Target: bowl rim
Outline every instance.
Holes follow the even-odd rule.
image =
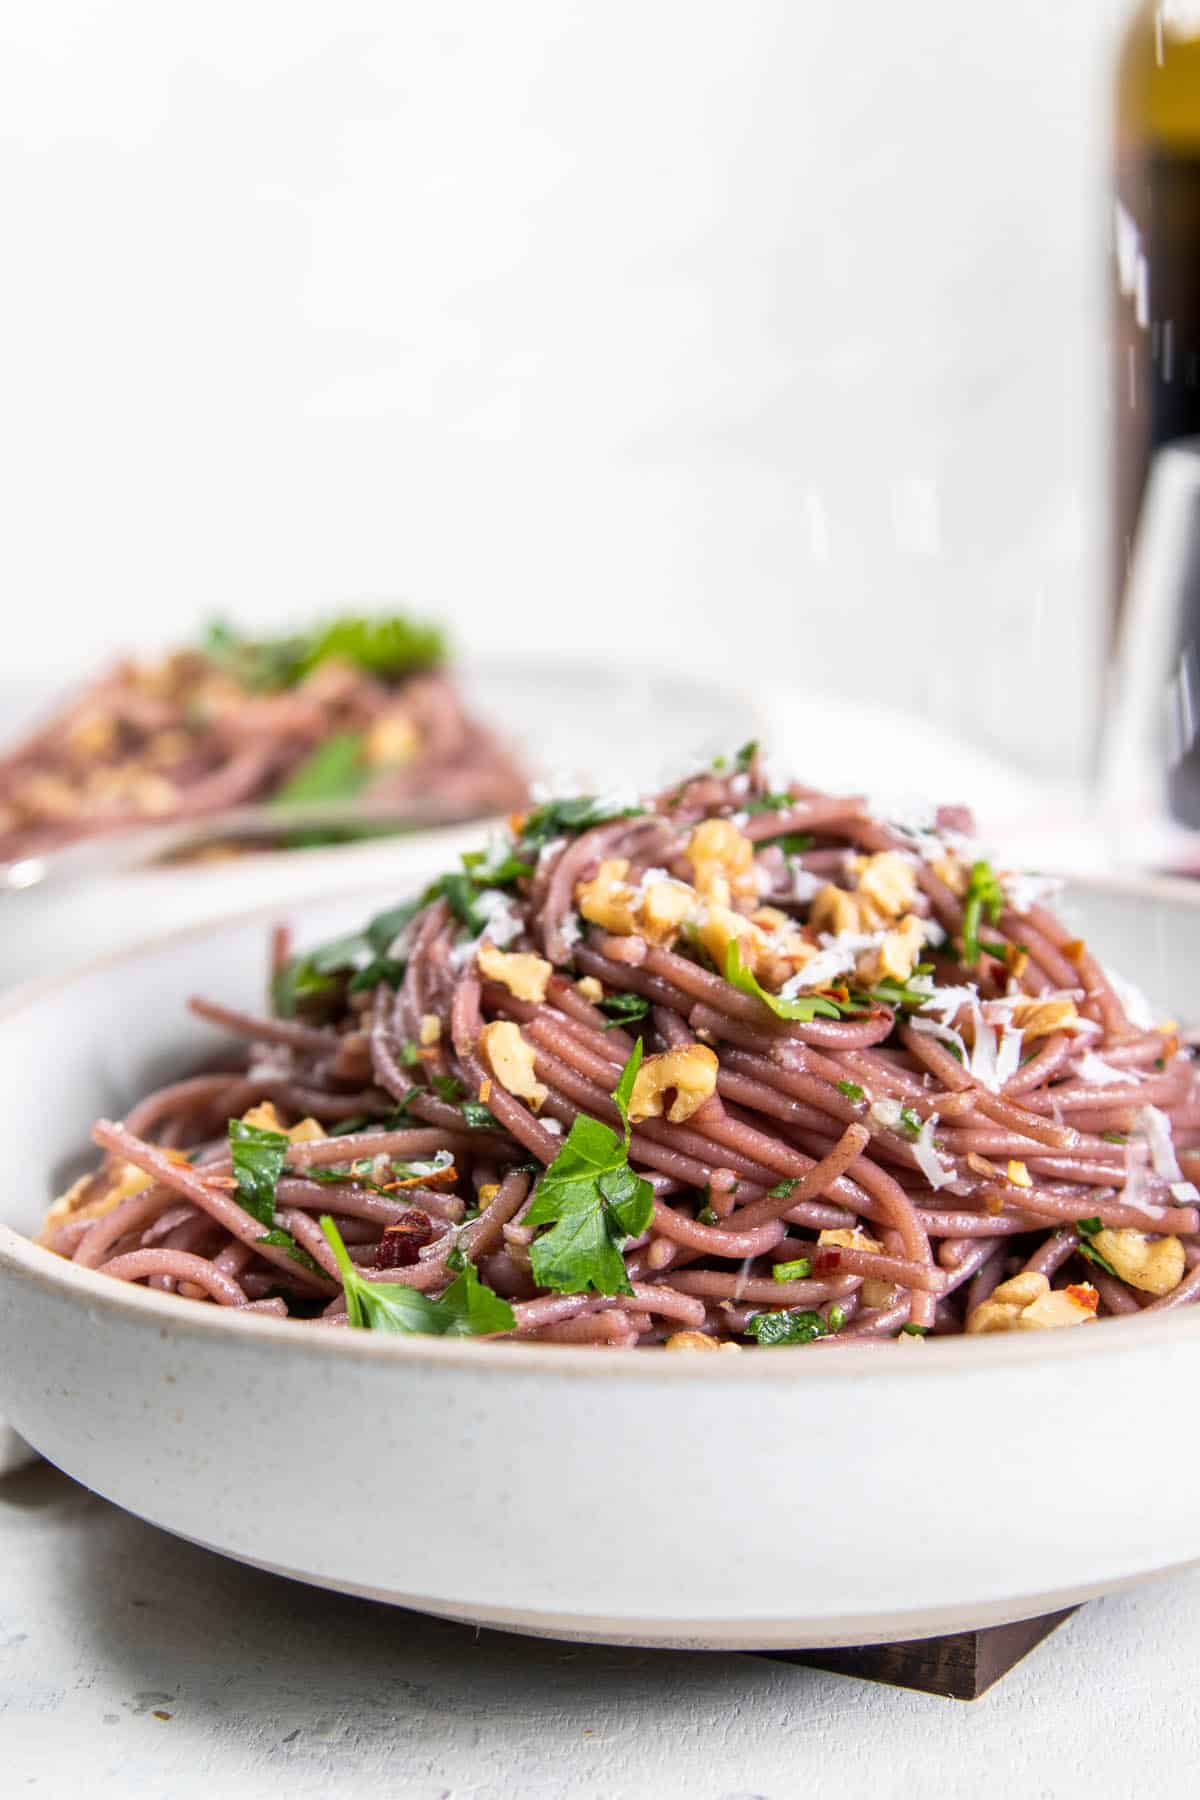
[[[48,1297],[65,1297],[79,1305],[84,1318],[98,1307],[179,1346],[188,1341],[260,1342],[272,1356],[287,1346],[305,1356],[334,1356],[360,1363],[414,1363],[429,1368],[466,1368],[480,1377],[519,1374],[703,1383],[723,1386],[758,1381],[795,1383],[798,1377],[791,1358],[753,1355],[709,1363],[706,1356],[606,1355],[589,1346],[393,1335],[335,1327],[304,1332],[293,1321],[207,1304],[181,1305],[178,1297],[106,1277],[62,1258],[0,1219],[0,1277],[24,1279]],[[923,1339],[920,1355],[880,1356],[883,1340],[843,1344],[836,1355],[817,1355],[804,1379],[861,1381],[868,1372],[905,1381],[937,1379],[967,1368],[982,1372],[1117,1355],[1200,1339],[1200,1303],[1145,1318],[1103,1320],[1103,1330]],[[336,907],[379,891],[376,884],[275,902],[160,934],[67,971],[21,984],[0,997],[0,1029],[64,990],[138,961],[230,932],[269,927],[284,913]],[[1200,913],[1200,884],[1168,876],[1065,876],[1065,885],[1123,900],[1179,903]]]

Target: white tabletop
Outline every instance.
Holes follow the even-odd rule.
[[[768,1800],[1015,1795],[1023,1800],[1193,1796],[1200,1788],[1196,1655],[1200,1647],[1200,1571],[1087,1606],[978,1703],[965,1705],[747,1656],[594,1649],[475,1630],[296,1585],[199,1551],[107,1505],[43,1464],[0,1481],[0,1767],[3,1792],[243,1800],[251,1796],[385,1795],[401,1800]]]

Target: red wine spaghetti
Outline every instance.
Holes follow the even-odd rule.
[[[1200,1294],[1200,1105],[1190,1053],[1046,906],[1042,881],[995,870],[970,842],[968,815],[944,808],[923,827],[873,818],[863,801],[771,785],[755,746],[647,801],[580,797],[541,804],[423,893],[342,939],[298,952],[276,933],[270,1011],[261,1017],[197,999],[193,1008],[241,1045],[220,1066],[148,1095],[123,1121],[94,1127],[106,1160],[51,1209],[42,1242],[76,1262],[201,1303],[366,1329],[545,1340],[608,1347],[727,1348],[901,1340],[944,1334],[1059,1328],[1192,1303]]]
[[[28,857],[89,836],[150,823],[202,819],[230,808],[270,801],[282,808],[278,841],[288,844],[285,808],[368,800],[374,808],[400,810],[417,801],[425,818],[481,816],[523,803],[527,789],[523,775],[499,739],[467,710],[444,668],[445,649],[439,632],[395,617],[340,617],[304,635],[269,641],[241,639],[224,627],[213,627],[205,646],[146,663],[123,662],[0,759],[0,861]]]

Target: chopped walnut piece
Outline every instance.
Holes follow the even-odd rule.
[[[1103,1228],[1088,1240],[1113,1268],[1121,1280],[1138,1290],[1160,1296],[1171,1292],[1183,1278],[1186,1262],[1183,1244],[1176,1235],[1152,1238],[1138,1230]]]
[[[674,1089],[675,1096],[666,1115],[669,1121],[678,1123],[687,1119],[715,1092],[718,1068],[717,1053],[698,1042],[646,1058],[635,1077],[629,1108],[629,1117],[633,1121],[662,1116],[664,1111],[664,1096]]]
[[[535,1112],[540,1108],[547,1096],[548,1089],[536,1079],[533,1048],[524,1038],[517,1023],[509,1021],[495,1021],[484,1026],[480,1035],[480,1046],[495,1078],[506,1091],[529,1102]]]
[[[486,942],[479,946],[476,957],[477,965],[484,976],[505,986],[516,998],[529,1002],[540,1003],[545,1000],[548,983],[553,972],[551,963],[535,954],[523,952],[507,953]]]

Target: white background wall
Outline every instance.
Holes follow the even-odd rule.
[[[349,597],[400,595],[453,617],[460,639],[478,647],[533,641],[794,677],[798,701],[819,686],[889,696],[1027,757],[1082,756],[1100,614],[1103,355],[1097,294],[1104,225],[1104,70],[1117,30],[1118,0],[728,0],[465,0],[430,3],[11,0],[0,12],[0,587],[7,672],[75,669],[116,643],[175,636],[218,609],[270,623]]]

